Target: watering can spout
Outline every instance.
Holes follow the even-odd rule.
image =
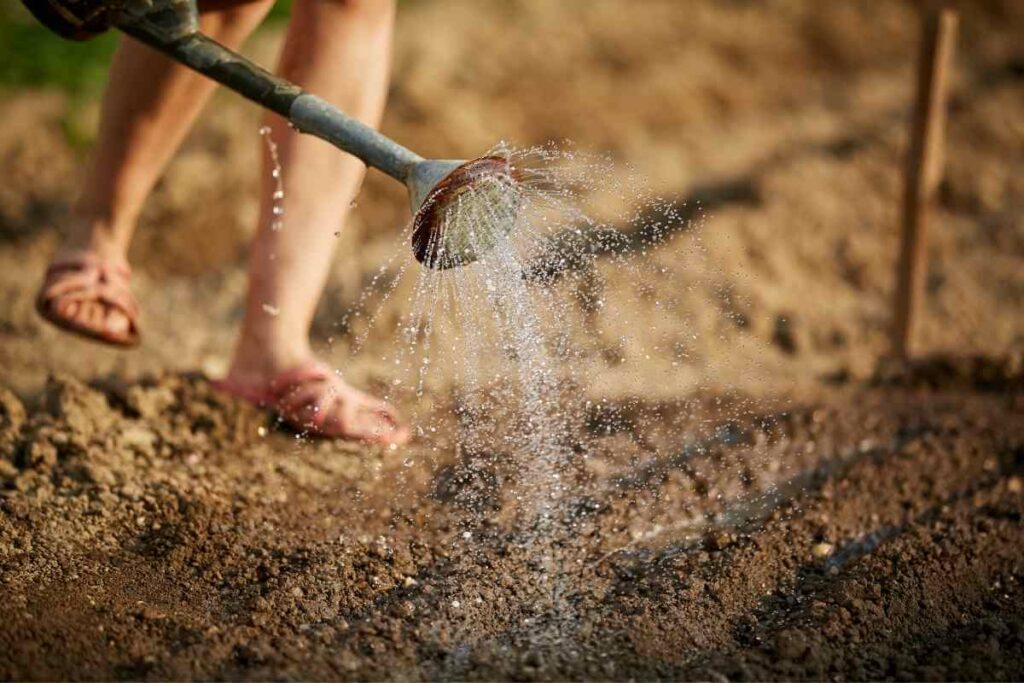
[[[414,212],[412,242],[413,252],[418,261],[431,268],[441,270],[464,266],[477,261],[494,248],[512,228],[517,217],[520,174],[507,157],[492,155],[469,161],[427,160],[414,165],[407,181]]]

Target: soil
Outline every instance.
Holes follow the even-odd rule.
[[[521,146],[566,138],[629,163],[688,217],[639,259],[662,275],[639,288],[635,275],[604,261],[597,279],[610,306],[580,313],[586,341],[603,347],[579,382],[592,407],[581,421],[557,525],[531,526],[512,513],[524,476],[498,444],[460,445],[459,406],[453,386],[433,385],[421,404],[401,406],[435,428],[399,450],[305,440],[278,427],[265,413],[217,395],[204,377],[223,371],[244,292],[244,256],[257,202],[258,114],[227,94],[219,95],[152,196],[131,253],[145,310],[143,349],[118,353],[60,335],[33,316],[32,297],[71,200],[82,159],[61,131],[92,127],[97,108],[42,90],[3,93],[0,147],[0,550],[0,677],[7,679],[567,679],[1021,679],[1024,673],[1024,180],[1022,8],[1012,0],[965,5],[951,112],[947,175],[935,219],[919,360],[884,362],[895,253],[899,179],[916,34],[910,2],[834,2],[557,3],[553,2],[403,2],[386,132],[428,156],[474,157],[502,136]],[[401,188],[371,174],[339,242],[339,255],[313,330],[317,348],[361,386],[385,387],[402,295],[395,295],[371,328],[337,324],[392,252],[406,215]],[[268,63],[281,36],[267,32],[248,49]],[[640,346],[616,345],[626,329],[644,338]],[[363,334],[372,353],[350,353]]]
[[[644,433],[610,429],[595,414],[592,456],[580,470],[580,488],[599,495],[571,495],[566,508],[571,531],[543,546],[559,564],[546,570],[533,561],[542,548],[521,529],[504,522],[498,505],[469,514],[465,501],[494,502],[473,493],[493,482],[515,488],[515,479],[498,475],[493,453],[480,468],[458,468],[412,447],[399,458],[357,446],[295,444],[294,436],[266,430],[266,416],[224,400],[202,378],[170,376],[99,391],[66,376],[49,380],[43,405],[27,412],[14,396],[4,395],[5,482],[0,532],[5,600],[0,671],[8,679],[117,678],[691,678],[1016,679],[1024,666],[1024,522],[1024,392],[860,388],[728,427],[696,456],[654,459],[622,476],[622,466],[643,454]],[[771,497],[722,504],[721,492],[762,487],[771,479],[782,482]],[[644,406],[669,422],[679,417],[677,405]],[[699,519],[718,513],[714,527],[693,521]],[[799,474],[778,476],[782,462]],[[719,464],[700,475],[702,460]],[[720,466],[737,458],[745,467]]]

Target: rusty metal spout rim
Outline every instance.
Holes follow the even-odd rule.
[[[514,181],[518,179],[519,173],[508,158],[500,155],[489,155],[469,161],[455,162],[424,162],[428,164],[449,164],[447,171],[424,192],[422,188],[409,188],[415,204],[418,195],[422,197],[418,207],[414,206],[414,213],[411,245],[415,257],[421,264],[436,270],[444,270],[469,264],[477,260],[482,254],[475,253],[462,255],[444,252],[445,239],[442,233],[446,224],[446,213],[450,208],[453,201],[469,188],[489,179],[504,178]]]

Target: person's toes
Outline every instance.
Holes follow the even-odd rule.
[[[74,321],[80,307],[79,303],[75,301],[70,301],[66,299],[56,299],[51,305],[51,309],[54,314],[69,321]]]
[[[123,312],[113,307],[106,312],[106,317],[105,328],[108,333],[119,336],[126,334],[129,330],[130,326],[130,322]]]
[[[100,329],[103,323],[103,306],[95,302],[91,301],[84,304],[83,306],[85,310],[85,323],[92,329]]]
[[[401,424],[394,410],[387,403],[369,400],[360,412],[360,427],[374,439],[382,443],[401,445],[407,442],[409,438],[408,430]]]

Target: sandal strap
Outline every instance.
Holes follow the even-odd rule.
[[[304,418],[305,423],[320,431],[328,415],[328,409],[337,395],[333,383],[341,377],[324,363],[317,361],[310,361],[281,373],[271,381],[270,388],[274,395],[275,408],[281,415],[290,420],[297,420],[300,414],[311,409],[312,415]]]
[[[102,257],[91,251],[78,251],[64,256],[51,262],[47,270],[47,274],[70,270],[84,270],[95,269],[105,271],[120,276],[125,279],[130,279],[132,272],[130,265],[121,257]]]
[[[318,385],[336,375],[328,366],[317,361],[311,361],[279,373],[265,385],[260,386],[248,385],[225,378],[213,381],[214,388],[263,407],[270,407],[286,417],[297,414],[301,409],[312,404],[321,409],[315,412],[318,416],[324,413],[320,400],[324,392],[320,390]]]
[[[277,374],[269,383],[262,386],[244,385],[224,379],[213,382],[215,388],[261,406],[273,409],[278,415],[295,428],[308,430],[325,435],[329,429],[325,422],[333,416],[332,410],[337,407],[336,400],[340,395],[338,384],[343,381],[339,373],[323,362],[312,360]],[[384,404],[376,402],[366,408],[392,424],[394,430],[401,430],[398,420]],[[373,438],[369,435],[360,438]]]
[[[63,257],[53,262],[47,269],[43,286],[38,297],[42,301],[49,302],[59,298],[80,302],[95,301],[122,312],[129,320],[132,333],[137,334],[137,321],[140,311],[139,305],[130,288],[131,269],[122,258],[102,258],[94,253],[83,251]]]

